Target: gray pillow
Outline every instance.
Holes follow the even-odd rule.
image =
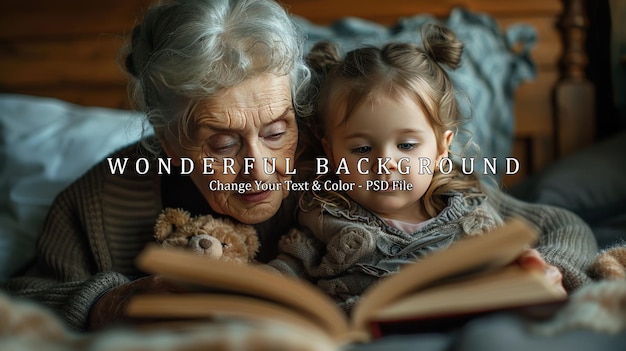
[[[601,247],[626,239],[626,130],[583,150],[559,160],[528,180],[510,190],[511,194],[526,201],[554,205],[568,209],[577,214],[593,227]]]

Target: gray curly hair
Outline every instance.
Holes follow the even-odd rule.
[[[273,0],[174,0],[158,2],[149,7],[141,23],[135,26],[131,40],[122,51],[126,71],[130,74],[129,93],[132,106],[146,113],[147,120],[159,137],[174,127],[187,138],[193,133],[192,112],[198,102],[215,94],[220,90],[234,86],[251,77],[264,73],[279,75],[290,75],[294,107],[300,115],[307,115],[310,107],[301,95],[311,75],[303,59],[303,46],[304,38],[283,8]],[[159,151],[158,145],[144,145],[155,154]]]

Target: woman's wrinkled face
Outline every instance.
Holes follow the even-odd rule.
[[[177,141],[166,139],[164,144],[166,151],[175,161],[181,157],[194,159],[195,165],[191,178],[214,211],[234,218],[242,223],[255,224],[269,219],[277,212],[283,200],[288,194],[285,182],[291,178],[290,172],[294,170],[294,158],[298,137],[298,131],[292,102],[289,77],[267,74],[252,78],[226,90],[218,96],[204,101],[194,110],[194,122],[198,128],[194,136],[196,147],[182,148]]]

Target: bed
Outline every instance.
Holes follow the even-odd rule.
[[[415,29],[425,22],[437,21],[452,27],[466,43],[467,59],[453,79],[473,101],[472,124],[467,126],[485,158],[498,157],[498,163],[514,157],[519,168],[507,175],[505,164],[499,163],[497,180],[521,198],[568,207],[582,216],[598,229],[597,234],[606,246],[626,236],[626,187],[622,175],[626,168],[620,152],[626,144],[624,136],[605,141],[596,139],[596,89],[585,73],[588,60],[586,41],[589,22],[584,0],[539,0],[517,1],[481,0],[281,0],[307,38],[307,46],[318,40],[333,40],[343,44],[345,50],[356,45],[376,45],[391,40],[419,40]],[[37,231],[53,198],[59,191],[106,154],[139,138],[142,130],[140,113],[129,110],[124,74],[120,70],[118,53],[133,25],[151,0],[109,0],[105,2],[62,0],[52,2],[41,0],[24,1],[6,0],[0,6],[0,169],[0,284],[32,256]],[[488,345],[478,342],[481,335],[508,324],[516,334],[508,335],[518,342],[519,348],[554,349],[574,345],[573,350],[585,345],[613,346],[625,340],[593,333],[567,335],[547,340],[525,338],[524,333],[515,327],[519,321],[505,316],[503,320],[483,321],[464,334],[467,339],[457,349],[486,350]],[[386,349],[413,349],[409,345],[435,350],[450,348],[450,338],[436,335],[386,345]],[[604,181],[597,178],[598,173],[580,172],[582,162],[595,162],[594,167],[612,167]],[[612,158],[609,165],[596,156],[607,154]],[[506,339],[502,339],[493,345],[506,345]]]

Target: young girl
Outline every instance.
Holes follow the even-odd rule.
[[[312,125],[322,142],[326,157],[334,168],[330,175],[318,180],[322,190],[306,193],[301,200],[299,217],[300,229],[291,231],[279,244],[281,255],[269,264],[283,273],[307,278],[315,283],[349,311],[364,290],[380,278],[397,271],[401,266],[466,236],[479,235],[501,225],[508,216],[522,216],[538,226],[542,234],[539,247],[520,258],[522,264],[545,270],[555,284],[560,285],[565,272],[565,288],[572,289],[588,280],[583,271],[597,249],[592,234],[583,222],[571,214],[559,209],[520,203],[498,191],[485,188],[476,176],[463,174],[458,165],[450,161],[450,145],[463,120],[458,108],[453,85],[443,66],[453,70],[460,65],[463,47],[451,30],[435,25],[426,27],[422,35],[423,47],[406,43],[392,43],[380,48],[368,47],[350,51],[342,61],[331,44],[319,44],[311,51],[309,63],[322,77],[317,107],[318,120]],[[332,183],[344,185],[343,191],[329,191]]]

